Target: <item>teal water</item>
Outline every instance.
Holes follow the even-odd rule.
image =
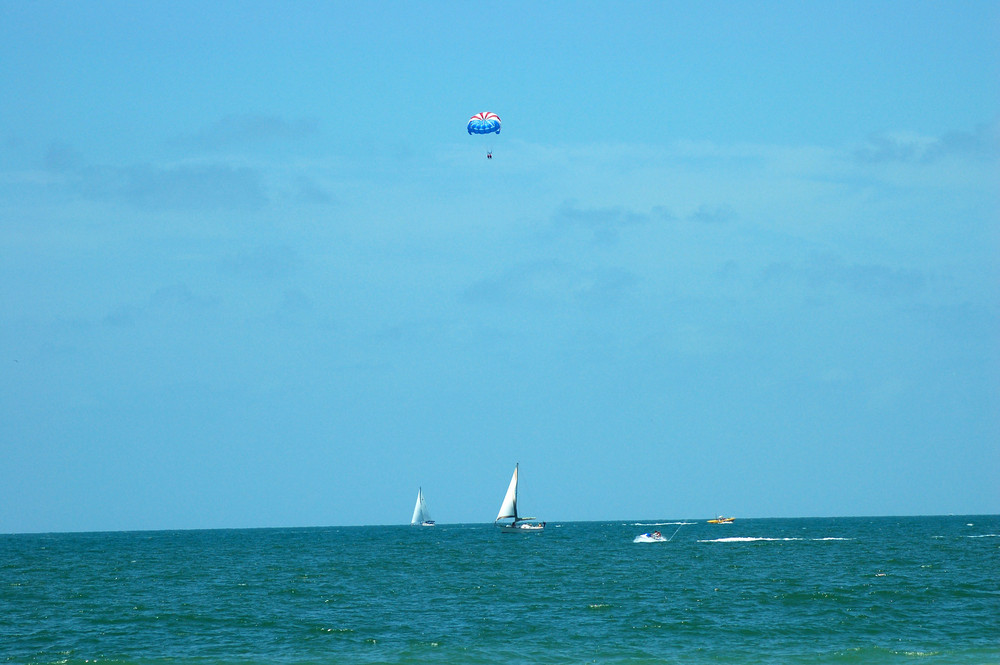
[[[361,663],[922,663],[1000,663],[1000,516],[739,520],[731,525],[685,524],[668,543],[633,543],[635,535],[656,529],[669,536],[678,526],[640,522],[550,524],[544,533],[504,534],[489,525],[460,525],[61,534],[0,536],[0,661],[10,663],[267,663],[280,664]]]

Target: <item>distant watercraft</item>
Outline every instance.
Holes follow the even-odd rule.
[[[498,514],[494,523],[503,530],[512,532],[517,531],[539,531],[545,528],[545,522],[537,522],[535,517],[519,517],[517,507],[518,477],[518,464],[515,469]],[[510,522],[500,522],[509,519],[513,520]]]
[[[635,537],[633,542],[640,543],[667,542],[668,539],[663,537],[659,531],[651,533],[644,533]]]
[[[411,521],[411,525],[426,526],[434,526],[435,522],[431,517],[422,493],[422,488],[418,488],[418,493]]]
[[[733,517],[724,517],[720,515],[713,519],[707,520],[707,523],[714,524],[730,524],[734,522],[735,518]]]

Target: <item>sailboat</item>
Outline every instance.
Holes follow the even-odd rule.
[[[418,488],[418,493],[411,521],[411,525],[418,526],[434,526],[435,522],[431,518],[424,498],[422,492],[422,488]]]
[[[545,528],[545,522],[537,522],[535,517],[522,517],[518,515],[517,506],[518,474],[518,465],[515,465],[515,469],[498,514],[494,523],[503,530],[508,532],[533,531],[539,531]],[[512,522],[500,522],[511,518]]]

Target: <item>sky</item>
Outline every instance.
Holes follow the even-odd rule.
[[[227,1],[0,2],[0,533],[406,524],[420,486],[438,522],[491,522],[518,462],[521,510],[549,521],[1000,513],[1000,3],[883,2],[463,3]],[[465,122],[479,111],[495,111],[504,121],[500,135],[469,136]]]

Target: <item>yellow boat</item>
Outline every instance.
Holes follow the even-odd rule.
[[[707,520],[708,523],[713,524],[726,524],[733,523],[735,519],[734,517],[727,517],[719,516],[713,519]]]

